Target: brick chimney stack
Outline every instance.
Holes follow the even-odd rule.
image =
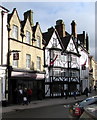
[[[31,10],[29,10],[25,12],[24,15],[24,20],[28,18],[32,26],[34,26],[33,19],[33,11]]]
[[[56,22],[56,26],[55,27],[58,33],[61,38],[64,37],[65,37],[65,25],[63,21],[64,20],[57,20]]]
[[[74,20],[73,20],[71,24],[71,34],[75,36],[74,37],[78,38],[77,37],[77,33],[76,26],[77,25]]]
[[[86,36],[86,49],[89,53],[89,38],[87,33]]]

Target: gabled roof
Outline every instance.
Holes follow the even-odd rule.
[[[36,25],[32,27],[33,35],[34,38],[35,36],[35,34],[37,27],[39,24],[40,23],[36,22]],[[41,34],[42,32],[40,28]]]
[[[30,20],[27,18],[22,21],[21,22],[21,31],[23,32],[24,27],[27,21],[27,19]],[[30,25],[32,24],[30,23],[29,21]]]
[[[22,20],[24,21],[21,21],[21,31],[24,32],[24,27],[26,23],[26,20]]]
[[[0,5],[0,6],[2,9],[7,11],[8,12],[10,11],[6,8]]]
[[[52,27],[48,29],[48,32],[43,33],[43,39],[45,40],[45,44],[43,45],[47,46],[54,32],[55,32],[56,35],[62,48],[64,48],[62,42],[58,33],[56,29]]]
[[[64,47],[64,51],[65,51],[69,43],[71,37],[72,36],[68,35],[66,36],[61,39],[62,41],[62,43]]]
[[[77,53],[79,53],[76,42],[75,41],[76,37],[75,39],[72,35],[68,35],[62,38],[62,42],[64,47],[64,49],[63,51],[65,52],[69,43],[71,38],[72,38],[74,44],[76,49]]]
[[[62,48],[63,50],[64,48],[64,46],[60,37],[56,29],[55,28],[55,32],[57,36],[57,37]]]
[[[16,9],[15,7],[10,15],[9,13],[8,16],[8,23],[10,23],[10,21],[15,11],[16,11],[17,16],[19,21],[20,23],[20,21],[17,10]]]

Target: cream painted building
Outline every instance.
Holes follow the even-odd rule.
[[[93,88],[96,84],[97,87],[97,63],[94,58],[93,56],[89,56],[89,76],[90,84]]]
[[[33,99],[40,99],[39,96],[37,96],[38,89],[44,89],[44,70],[43,68],[44,62],[43,42],[41,29],[39,24],[38,21],[34,27],[33,22],[33,20],[32,15],[33,17],[33,12],[30,10],[24,13],[24,19],[25,20],[21,21],[18,15],[18,13],[16,9],[14,9],[11,14],[10,13],[8,18],[9,30],[9,54],[10,52],[9,59],[9,84],[8,82],[9,90],[9,102],[17,102],[15,101],[16,97],[14,95],[14,90],[19,87],[21,87],[23,90],[26,86],[26,88],[31,88],[33,91]]]

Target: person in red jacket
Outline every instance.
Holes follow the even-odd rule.
[[[30,88],[28,89],[27,90],[28,102],[30,103],[31,102],[32,94],[32,90]]]

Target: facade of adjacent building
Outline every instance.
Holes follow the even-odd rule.
[[[5,90],[7,86],[6,87],[7,75],[7,60],[8,46],[8,38],[7,23],[7,15],[9,11],[5,8],[2,6],[0,6],[0,102],[3,101],[5,101],[6,97],[5,92]]]
[[[62,20],[58,20],[57,22],[56,20],[56,27],[54,28],[49,28],[47,32],[43,33],[43,38],[44,38],[46,42],[45,47],[45,63],[46,76],[45,83],[45,90],[46,96],[55,97],[61,96],[62,95],[61,93],[63,89],[63,91],[68,90],[68,91],[71,96],[73,92],[78,90],[79,92],[80,88],[80,65],[79,67],[80,61],[80,55],[78,51],[78,49],[76,45],[76,39],[72,33],[71,35],[64,30],[65,26],[63,21]],[[61,33],[58,33],[58,31],[57,30],[61,28],[62,28],[64,29],[61,29]],[[62,33],[63,35],[64,33],[64,37],[61,37],[60,34]],[[65,91],[64,94],[65,96]]]
[[[93,89],[96,84],[97,87],[97,63],[94,58],[93,56],[89,56],[89,75],[90,85]]]
[[[78,40],[78,49],[81,56],[80,59],[80,79],[81,83],[80,81],[81,88],[81,91],[84,92],[85,88],[88,87],[89,88],[90,87],[89,74],[89,40],[88,36],[85,32],[84,30],[82,34],[78,34],[77,36]]]
[[[79,54],[80,54],[80,60],[79,64],[80,68],[80,81],[79,79],[80,83],[80,90],[82,93],[87,86],[89,89],[89,67],[88,63],[89,59],[89,41],[88,36],[85,32],[84,30],[82,34],[77,34],[77,25],[74,20],[73,20],[71,24],[71,33],[74,37],[76,46],[77,46]],[[61,25],[54,26],[56,27],[59,34],[61,38],[65,36],[68,36],[68,34],[65,29],[65,26],[63,27],[63,24],[59,24]],[[64,35],[64,31],[65,31],[65,33]],[[62,29],[63,29],[64,29],[63,31]]]
[[[57,96],[61,96],[61,91],[63,88],[63,91],[68,90],[70,96],[75,91],[77,91],[78,94],[84,91],[87,86],[89,89],[89,76],[88,55],[89,57],[88,49],[89,51],[88,44],[88,36],[84,36],[85,32],[82,33],[84,34],[77,34],[75,21],[72,21],[71,26],[71,34],[67,33],[65,29],[65,25],[63,21],[64,20],[57,20],[56,23],[55,28],[49,28],[47,32],[43,33],[43,37],[45,40],[46,41],[45,46],[45,53],[44,51],[45,63],[46,76],[45,83],[45,92],[46,96],[51,96],[49,97]],[[65,91],[64,94],[65,96]]]
[[[15,96],[14,92],[16,88],[21,87],[22,89],[26,87],[27,88],[31,88],[33,92],[33,99],[37,99],[38,97],[38,89],[43,89],[44,91],[44,73],[43,64],[44,66],[43,43],[42,34],[39,23],[37,21],[36,25],[34,25],[33,20],[33,12],[30,10],[24,13],[24,19],[25,20],[21,21],[18,15],[18,13],[16,9],[13,9],[12,13],[8,15],[9,33],[9,37],[8,35],[9,41],[8,51],[9,53],[9,57],[8,61],[9,65],[9,73],[8,75],[9,79],[8,84],[8,88],[9,102],[15,102],[15,100],[16,96]]]

